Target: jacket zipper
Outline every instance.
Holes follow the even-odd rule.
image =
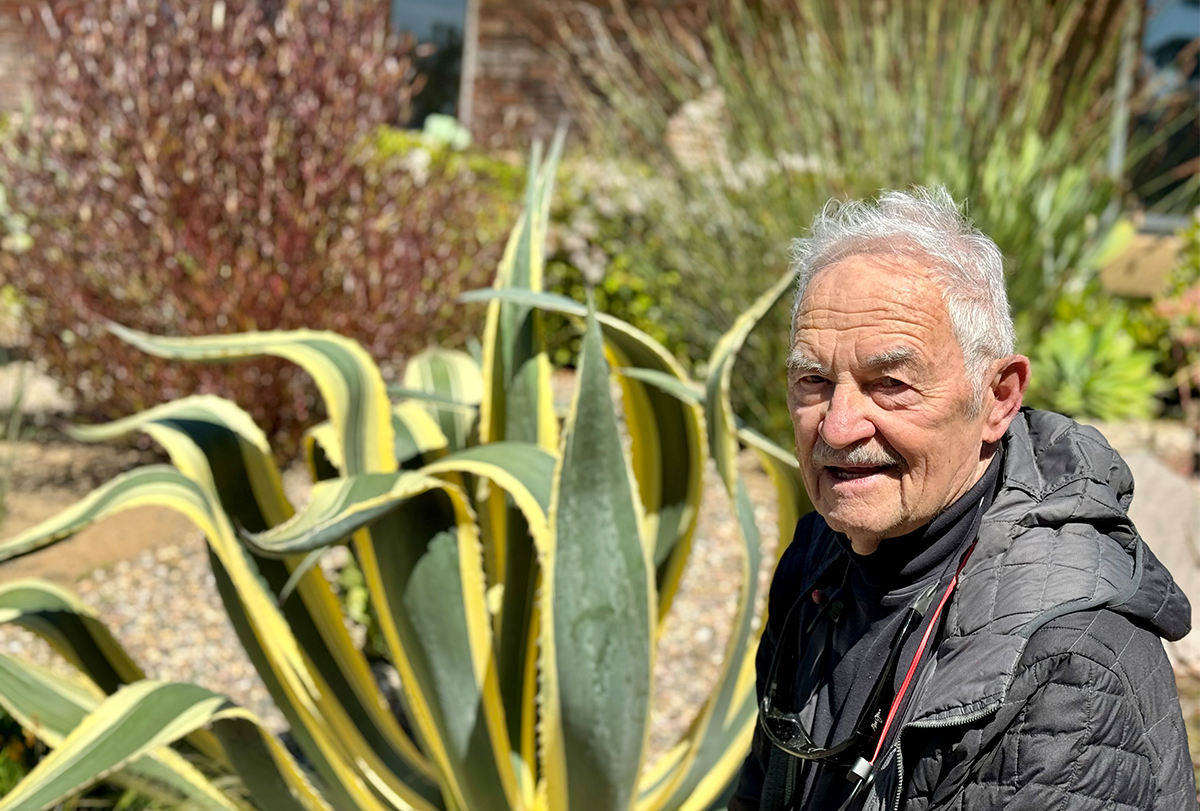
[[[994,714],[999,710],[1000,704],[996,704],[955,719],[948,719],[943,721],[911,722],[902,727],[897,735],[896,742],[892,747],[897,769],[897,782],[895,795],[891,807],[892,811],[899,811],[903,794],[904,780],[904,774],[901,741],[904,731],[911,728],[928,729],[943,729],[963,725],[968,725]]]
[[[785,778],[783,807],[790,810],[795,788],[797,766],[798,762],[796,758],[789,756],[787,762],[787,768]]]

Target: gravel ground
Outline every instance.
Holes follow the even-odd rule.
[[[287,726],[242,649],[222,607],[207,560],[203,536],[193,531],[183,537],[164,539],[163,546],[86,575],[75,586],[83,601],[94,609],[151,678],[192,682],[222,693],[258,714],[277,733]],[[691,558],[668,618],[656,659],[650,764],[684,733],[717,680],[742,580],[742,561],[728,500],[714,470],[710,468]],[[763,538],[764,565],[759,573],[760,614],[777,540],[773,491],[766,476],[750,463],[742,466]],[[73,669],[36,636],[13,626],[0,626],[0,650],[68,673]],[[300,478],[290,472],[284,482],[294,500],[306,499]]]

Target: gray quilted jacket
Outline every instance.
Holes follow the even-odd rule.
[[[1159,638],[1177,640],[1190,629],[1190,607],[1169,573],[1144,544],[1126,514],[1134,486],[1127,466],[1097,432],[1056,414],[1025,409],[1009,428],[998,496],[981,523],[977,542],[947,611],[937,651],[923,667],[894,745],[883,754],[864,810],[1005,809],[1009,811],[1192,810],[1197,808],[1192,768],[1173,675]],[[776,629],[796,594],[807,594],[822,572],[844,554],[822,520],[803,520],[797,538],[782,559],[772,586],[770,618],[758,655],[760,682],[774,650]],[[758,730],[729,811],[772,810],[791,807],[787,784],[790,756],[772,747]]]

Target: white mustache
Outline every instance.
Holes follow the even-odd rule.
[[[902,458],[893,451],[882,447],[874,448],[862,445],[845,450],[836,450],[819,438],[812,452],[812,463],[823,466],[850,467],[878,467],[902,464]]]

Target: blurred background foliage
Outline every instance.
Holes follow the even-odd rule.
[[[187,335],[304,327],[334,330],[361,341],[391,376],[399,372],[394,362],[433,342],[460,343],[474,326],[449,312],[461,291],[488,283],[513,214],[503,204],[519,189],[518,170],[482,156],[460,155],[448,144],[386,129],[406,119],[409,98],[419,86],[407,43],[385,36],[385,5],[302,0],[282,6],[250,0],[211,0],[175,7],[139,0],[128,3],[89,2],[56,7],[46,30],[48,56],[33,65],[32,94],[39,102],[6,140],[1,164],[7,205],[20,214],[20,244],[0,257],[1,272],[23,297],[31,336],[29,349],[73,394],[84,419],[113,419],[196,390],[224,394],[244,405],[288,453],[304,427],[317,418],[315,391],[295,366],[276,361],[187,368],[170,367],[124,346],[102,329],[106,318],[159,334]]]
[[[1193,97],[1135,71],[1139,58],[1174,64],[1190,76],[1197,47],[1139,56],[1131,46],[1145,20],[1141,0],[1032,0],[1019,14],[988,0],[823,3],[818,0],[694,0],[672,3],[549,4],[540,13],[548,47],[559,57],[577,145],[562,165],[546,275],[552,289],[579,299],[588,274],[597,279],[597,306],[650,332],[698,376],[717,337],[788,263],[788,246],[827,200],[871,196],[884,188],[944,183],[1007,256],[1021,351],[1039,358],[1074,356],[1079,373],[1103,378],[1117,358],[1151,351],[1156,375],[1116,390],[1132,414],[1183,413],[1195,399],[1194,260],[1182,259],[1170,292],[1137,301],[1109,295],[1097,271],[1129,245],[1134,228],[1121,211],[1189,212],[1200,205],[1199,164],[1186,158],[1199,131]],[[403,129],[424,80],[411,43],[383,37],[387,4],[205,0],[174,14],[147,0],[64,4],[33,26],[51,57],[35,64],[33,109],[7,132],[0,168],[1,277],[32,335],[28,351],[73,393],[84,419],[111,419],[191,391],[221,392],[249,408],[285,455],[320,407],[304,374],[275,361],[171,369],[133,353],[99,329],[107,318],[160,334],[193,335],[256,329],[331,328],[363,342],[391,381],[402,373],[401,360],[429,344],[462,346],[474,329],[478,308],[451,315],[459,291],[488,284],[499,258],[497,237],[514,221],[524,168],[518,156],[469,146],[469,134],[446,117],[417,110],[425,130]],[[752,337],[735,388],[739,413],[780,442],[789,436],[778,359],[785,355],[786,307]],[[551,317],[549,341],[559,363],[571,363],[579,350],[576,328]],[[1057,399],[1039,385],[1031,403],[1099,417],[1090,397]],[[1102,337],[1085,347],[1051,325],[1077,321]],[[1118,322],[1133,344],[1100,328]]]
[[[624,288],[641,294],[608,302],[644,329],[650,322],[701,358],[718,333],[788,261],[787,247],[827,200],[874,196],[880,189],[932,183],[945,184],[1006,254],[1021,351],[1032,354],[1053,321],[1071,308],[1059,299],[1093,293],[1097,269],[1124,247],[1113,204],[1147,181],[1143,165],[1168,138],[1194,124],[1195,109],[1173,96],[1139,90],[1120,94],[1122,33],[1136,31],[1141,4],[1124,0],[1034,0],[1015,15],[1007,5],[984,0],[832,4],[806,0],[735,0],[704,6],[621,10],[610,20],[583,6],[560,17],[561,56],[571,64],[572,105],[596,149],[572,169],[592,185],[564,221],[575,255],[638,279]],[[752,338],[742,371],[740,411],[781,441],[789,430],[779,371],[788,329],[782,307],[772,323]],[[1156,202],[1160,209],[1186,211],[1198,202],[1195,167]],[[1106,169],[1115,129],[1155,116],[1157,128],[1135,127],[1118,173]],[[630,239],[626,222],[652,221],[653,240]],[[1153,409],[1143,386],[1117,395],[1142,400],[1138,413]],[[665,324],[653,303],[670,301]],[[644,168],[617,177],[631,160]]]

